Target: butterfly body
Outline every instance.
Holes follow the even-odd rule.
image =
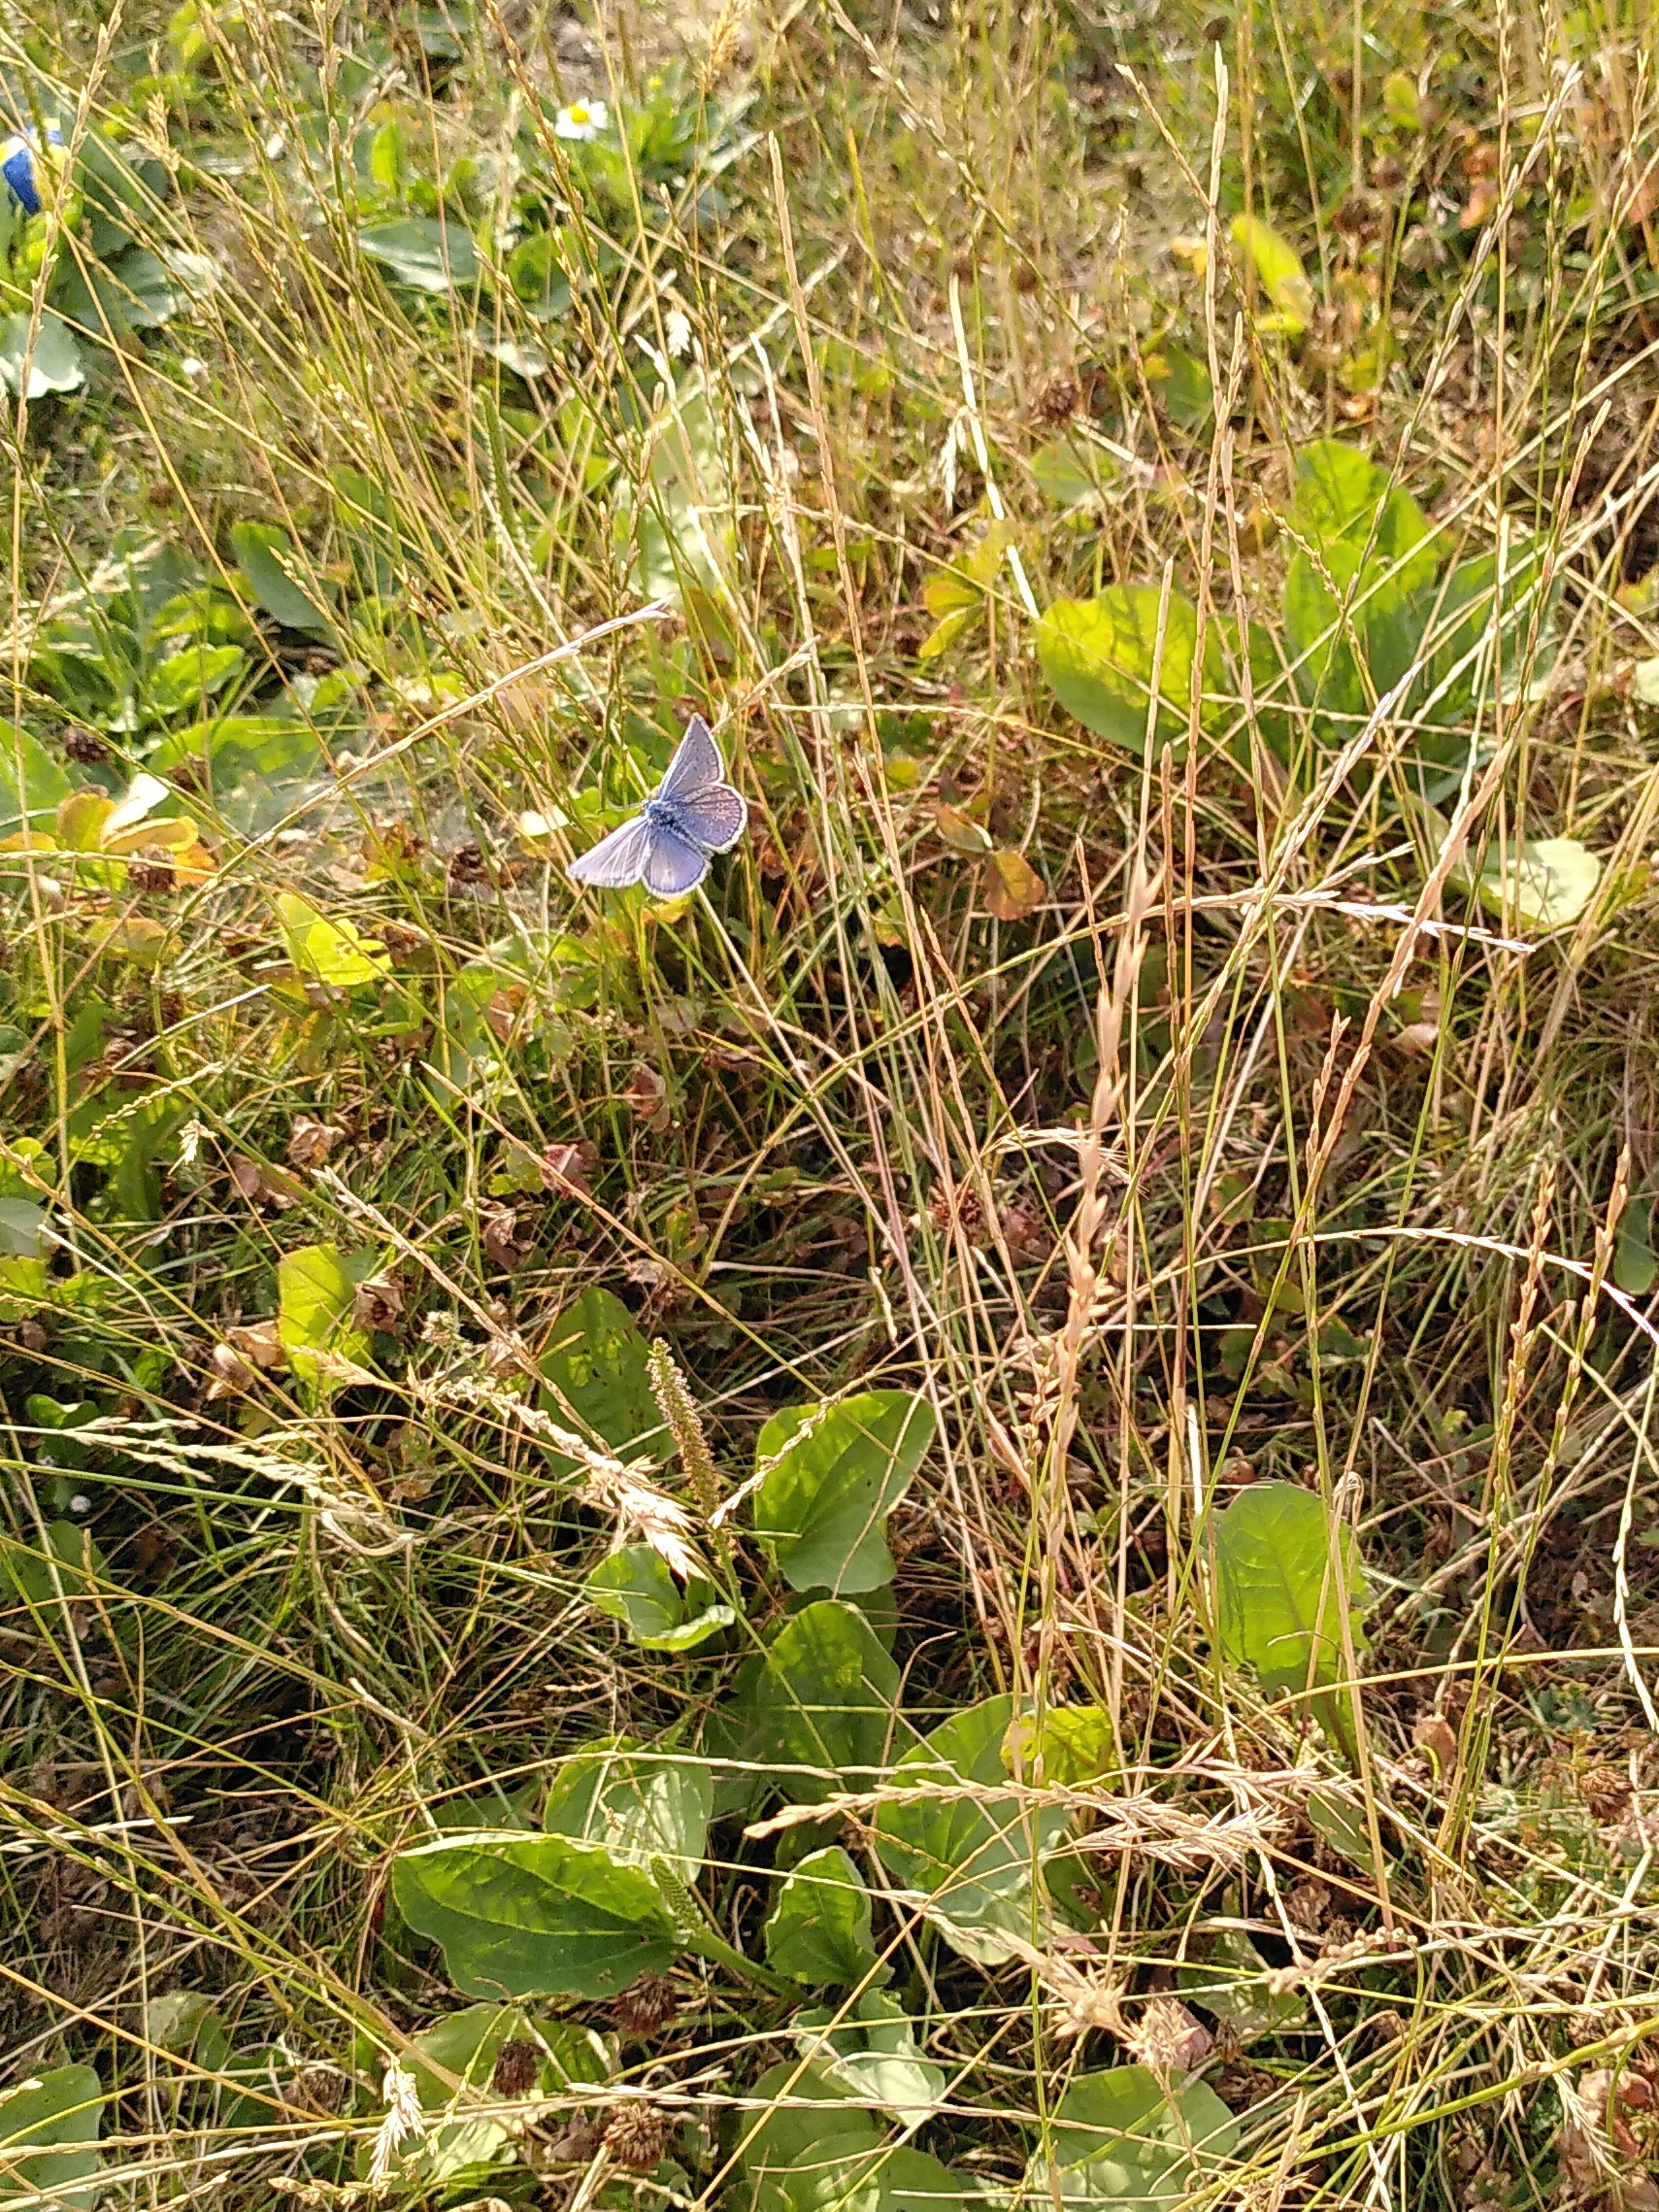
[[[727,781],[718,748],[702,716],[693,717],[658,788],[635,816],[569,865],[573,879],[600,888],[620,888],[640,882],[656,897],[683,896],[703,881],[712,855],[735,846],[747,823],[747,802]]]

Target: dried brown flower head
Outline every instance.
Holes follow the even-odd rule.
[[[637,2172],[649,2172],[660,2162],[666,2143],[666,2128],[662,2115],[649,2107],[640,2104],[628,2104],[616,2111],[606,2128],[603,2139],[605,2148],[617,2163]]]

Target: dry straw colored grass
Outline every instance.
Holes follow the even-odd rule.
[[[1620,1241],[1651,1201],[1656,717],[1631,673],[1659,653],[1654,24],[1635,6],[1355,7],[1339,22],[1299,0],[1202,11],[726,5],[704,23],[485,7],[458,21],[460,59],[437,71],[407,19],[268,5],[199,12],[202,56],[178,86],[166,24],[65,11],[4,33],[8,70],[45,72],[72,132],[109,118],[166,173],[146,232],[220,279],[75,401],[13,402],[8,419],[11,710],[56,740],[31,654],[42,621],[158,532],[235,587],[228,528],[280,523],[313,597],[351,575],[357,493],[377,486],[399,520],[382,623],[350,640],[359,716],[325,777],[261,816],[193,790],[218,866],[201,882],[69,888],[42,860],[6,879],[8,1010],[29,1054],[0,1104],[2,1136],[97,1287],[85,1313],[17,1318],[0,1358],[13,1535],[38,1552],[71,1487],[107,1564],[7,1624],[1,1990],[9,2079],[88,2058],[117,2094],[105,2116],[110,2199],[321,2204],[405,2190],[413,2034],[456,2001],[432,1952],[385,1934],[388,1870],[456,1801],[531,1793],[574,1743],[609,1730],[697,1750],[714,1687],[683,1660],[641,1652],[597,1615],[581,1584],[620,1528],[678,1562],[744,1558],[742,1499],[762,1420],[782,1401],[879,1383],[924,1393],[940,1440],[893,1527],[907,1693],[923,1707],[1012,1691],[1024,1706],[1096,1700],[1118,1739],[1109,1786],[1026,1781],[986,1794],[1001,1819],[1058,1803],[1089,1824],[1089,1941],[1034,1946],[989,1975],[932,1948],[902,1899],[881,1936],[948,2085],[925,2140],[992,2188],[1014,2182],[1070,2067],[1180,2068],[1173,1973],[1229,1923],[1255,1927],[1295,2029],[1243,2057],[1216,2020],[1238,2161],[1190,2194],[1276,2211],[1607,2200],[1644,2212],[1653,2087],[1653,1326]],[[1239,744],[1105,747],[1040,678],[1031,617],[1057,597],[1131,582],[1216,624],[1277,606],[1295,452],[1313,437],[1362,442],[1421,497],[1447,546],[1537,532],[1559,635],[1519,641],[1521,682],[1438,821],[1410,803],[1404,683],[1318,751],[1283,673],[1235,703]],[[276,989],[275,896],[295,889],[385,947],[434,1004],[514,931],[581,922],[558,863],[587,840],[571,794],[613,773],[629,717],[717,719],[755,825],[688,922],[601,919],[586,1002],[533,970],[490,1000],[487,1087],[456,1081],[440,1025]],[[514,382],[486,347],[541,342],[509,285],[477,314],[414,311],[389,290],[358,241],[345,181],[373,130],[400,118],[412,173],[481,159],[477,231],[526,132],[553,175],[570,158],[549,118],[562,97],[626,108],[667,68],[707,139],[719,113],[739,157],[664,189],[635,169],[606,242],[579,209],[571,250],[592,272],[564,327],[575,367]],[[684,1961],[636,2034],[614,2007],[566,2008],[623,2038],[603,2093],[481,2100],[550,2162],[509,2197],[583,2207],[616,2189],[645,2136],[614,2131],[647,2105],[702,2201],[728,2187],[761,2066],[794,2054],[781,1999]],[[1215,1639],[1213,1516],[1251,1480],[1290,1480],[1360,1533],[1377,1601],[1341,1690],[1355,1758],[1311,1716],[1263,1697]],[[556,1315],[589,1284],[618,1289],[662,1340],[667,1444],[626,1466],[526,1392]],[[261,1337],[280,1256],[304,1242],[372,1251],[388,1298],[369,1389],[360,1362],[319,1393]],[[135,1224],[92,1164],[64,1173],[87,1092],[77,1019],[103,1003],[98,1092],[110,1142],[161,1109],[158,1220]],[[1468,878],[1525,838],[1571,835],[1604,865],[1568,927],[1472,899]],[[754,1956],[764,1882],[787,1815],[727,1825],[699,1914]],[[1233,241],[1242,205],[1303,248],[1311,328],[1277,337]],[[981,621],[936,660],[928,581],[1008,524]],[[692,580],[631,562],[626,519],[680,492]],[[1032,913],[1000,921],[957,810],[1044,880]],[[256,2073],[157,2028],[180,1991],[209,1994]],[[863,1842],[898,1782],[834,1774],[820,1812]],[[1033,463],[1062,428],[1098,478],[1078,519]],[[1423,87],[1421,127],[1385,141],[1377,87],[1400,72]],[[1173,345],[1222,396],[1183,427],[1167,381]],[[149,967],[97,940],[112,912],[165,923]],[[96,1407],[68,1475],[35,1403]],[[1394,356],[1374,389],[1339,373],[1379,320]],[[622,401],[601,421],[565,406],[572,389]]]

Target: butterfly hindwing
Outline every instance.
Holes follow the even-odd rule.
[[[642,872],[645,887],[656,897],[667,898],[683,895],[696,888],[708,870],[708,855],[680,835],[660,824],[647,825],[647,846]]]
[[[743,833],[747,818],[747,804],[741,793],[727,784],[721,783],[680,799],[675,808],[688,837],[707,853],[722,852],[734,845]]]

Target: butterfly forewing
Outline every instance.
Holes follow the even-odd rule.
[[[598,844],[570,863],[568,872],[575,880],[604,888],[622,888],[642,880],[653,833],[649,824],[642,818],[635,818],[609,833]]]
[[[694,714],[655,793],[658,798],[678,804],[724,782],[724,766],[718,747],[702,716]]]

